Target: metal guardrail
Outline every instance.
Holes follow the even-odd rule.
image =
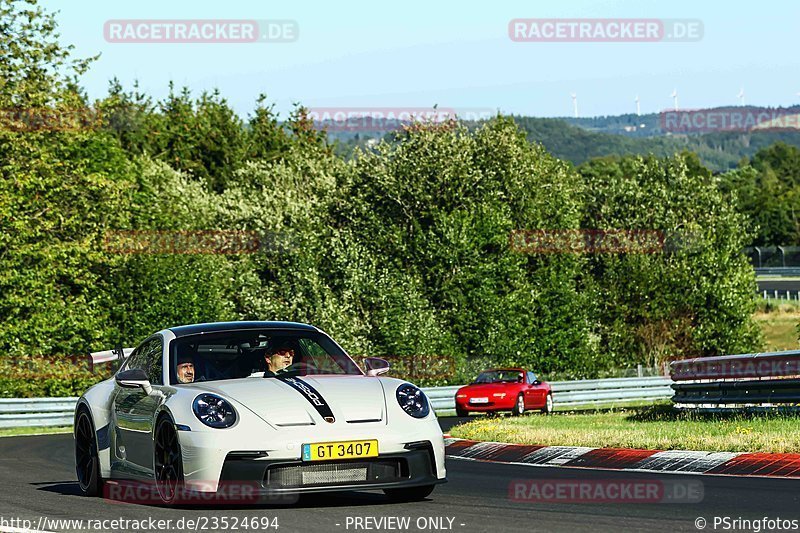
[[[456,391],[462,386],[447,386],[445,387],[423,387],[422,389],[425,393],[437,415],[455,415],[455,397]]]
[[[670,378],[659,376],[655,377],[629,378],[619,378],[595,380],[552,382],[554,405],[567,407],[579,405],[598,406],[634,401],[648,401],[664,399],[668,399],[672,393]]]
[[[74,412],[78,397],[66,397],[64,398],[44,398],[0,399],[0,428],[43,426],[41,427],[72,425]]]
[[[752,405],[800,403],[800,350],[780,352],[749,354],[681,360],[671,363],[671,377],[614,378],[610,379],[551,382],[555,409],[567,409],[583,406],[591,408],[636,401],[651,401],[671,399],[677,404],[707,405],[711,407],[718,405],[743,404]],[[27,398],[23,399],[0,399],[0,428],[19,427],[72,425],[76,398]],[[437,414],[446,415],[455,413],[455,393],[461,386],[423,388]]]
[[[646,377],[642,378],[623,378],[592,380],[551,382],[555,408],[571,408],[577,406],[597,407],[634,401],[646,401],[668,399],[672,396],[671,381],[663,377]],[[0,399],[0,428],[14,427],[49,426],[71,425],[77,398],[27,398],[25,399]],[[446,415],[455,413],[455,393],[461,386],[423,388],[437,414]]]
[[[618,378],[594,380],[566,381],[551,382],[555,409],[572,408],[579,406],[598,407],[637,401],[652,401],[669,399],[673,393],[671,386],[672,382],[669,378],[657,376],[658,377],[628,378]],[[455,412],[455,393],[461,386],[423,388],[437,414],[451,414]]]
[[[757,276],[778,276],[793,277],[800,276],[800,267],[758,267],[754,269]]]
[[[764,406],[794,404],[800,403],[800,349],[791,351],[745,354],[684,360],[671,363],[672,389],[674,390],[673,403],[680,405],[715,408],[721,405]]]

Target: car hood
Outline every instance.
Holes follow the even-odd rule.
[[[323,415],[304,393],[281,379],[273,378],[250,377],[232,380],[203,383],[197,383],[204,389],[235,401],[244,406],[271,425],[280,427],[299,426],[330,423],[324,419]],[[299,376],[295,379],[301,383],[310,386],[330,409],[334,418],[334,424],[376,423],[385,421],[385,396],[379,378],[353,375],[319,375],[317,376]]]
[[[519,384],[511,383],[488,383],[486,384],[474,384],[468,385],[460,389],[458,392],[474,396],[489,395],[493,393],[506,392]]]

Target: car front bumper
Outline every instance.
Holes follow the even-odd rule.
[[[217,492],[220,483],[242,482],[262,492],[277,492],[292,493],[360,489],[402,488],[444,482],[446,477],[444,442],[438,423],[433,415],[429,420],[421,420],[412,430],[396,431],[383,424],[364,424],[364,428],[357,432],[347,428],[341,431],[316,427],[314,436],[306,428],[283,429],[279,435],[261,426],[250,427],[245,434],[235,431],[178,431],[184,466],[184,484],[188,490],[203,492]],[[303,461],[301,457],[302,443],[378,439],[379,457],[341,461]],[[351,479],[344,475],[327,474],[324,465],[343,464],[341,470],[350,470]],[[355,468],[347,465],[360,462],[365,464]],[[330,475],[331,483],[325,483],[325,475]],[[290,483],[291,479],[299,479],[300,483]]]
[[[512,396],[508,396],[505,398],[492,399],[487,403],[476,403],[478,404],[469,403],[469,399],[460,399],[455,402],[458,408],[465,411],[480,412],[486,412],[512,410],[514,408],[516,401],[516,397]]]
[[[241,484],[252,487],[262,494],[273,495],[332,491],[404,488],[444,483],[446,479],[437,477],[434,452],[431,445],[427,442],[427,447],[419,447],[402,453],[384,454],[376,458],[309,462],[247,457],[234,453],[225,458],[220,481],[221,486]]]

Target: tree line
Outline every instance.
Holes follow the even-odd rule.
[[[0,34],[0,109],[89,109],[101,117],[96,125],[35,129],[9,124],[0,129],[0,346],[5,358],[79,354],[137,342],[151,332],[174,325],[210,321],[248,319],[309,321],[327,331],[353,355],[440,356],[456,360],[458,372],[433,380],[459,382],[480,365],[523,365],[541,373],[586,378],[639,363],[658,364],[670,358],[747,352],[761,343],[753,320],[755,279],[741,249],[751,241],[751,224],[734,182],[758,175],[757,162],[724,179],[707,171],[693,154],[597,158],[576,167],[551,155],[510,117],[499,116],[473,128],[457,122],[412,124],[371,148],[342,157],[299,105],[283,120],[263,95],[245,120],[238,116],[218,91],[193,95],[175,87],[161,102],[112,80],[107,97],[90,103],[79,83],[91,61],[78,61],[55,38],[56,20],[30,0],[0,0],[3,30]],[[662,236],[657,251],[525,253],[509,244],[516,230],[579,231],[653,230]],[[137,253],[108,247],[109,235],[163,232],[237,231],[256,236],[261,245],[239,253]]]

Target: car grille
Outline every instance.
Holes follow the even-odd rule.
[[[317,486],[340,484],[358,484],[381,483],[397,481],[408,476],[400,459],[389,460],[341,462],[310,464],[276,465],[267,468],[264,479],[264,486],[278,488]]]

